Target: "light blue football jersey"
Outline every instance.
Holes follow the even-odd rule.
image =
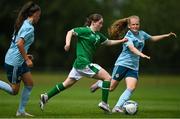
[[[143,51],[142,50],[145,44],[145,40],[151,39],[150,38],[151,36],[145,32],[140,30],[138,34],[135,34],[130,30],[126,33],[125,38],[126,38],[129,40],[123,44],[123,49],[121,53],[115,63],[115,65],[119,65],[135,70],[139,70],[139,62],[140,56],[137,55],[130,51],[131,50],[127,47],[130,45],[134,45],[134,47],[136,47],[139,51]]]
[[[22,65],[22,64],[24,61],[24,60],[20,52],[19,51],[17,44],[18,40],[20,40],[20,38],[23,38],[25,41],[24,48],[26,52],[27,53],[30,46],[33,43],[34,39],[34,28],[31,22],[27,19],[23,22],[23,24],[19,30],[17,36],[16,34],[16,38],[15,35],[13,35],[11,44],[6,54],[5,59],[5,63],[13,66],[17,66]]]

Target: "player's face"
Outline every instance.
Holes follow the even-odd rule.
[[[139,19],[135,18],[131,18],[130,21],[129,25],[129,29],[135,33],[137,33],[139,30],[140,26]]]
[[[98,21],[93,23],[96,30],[96,31],[100,31],[101,27],[102,29],[103,23],[103,18],[102,18]]]
[[[37,11],[32,15],[33,19],[33,22],[36,23],[39,21],[41,13],[41,11]]]

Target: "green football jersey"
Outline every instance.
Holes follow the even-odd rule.
[[[99,32],[94,32],[89,28],[91,27],[78,27],[73,29],[76,34],[78,40],[77,41],[76,52],[76,56],[77,56],[73,65],[74,68],[78,69],[82,69],[89,64],[92,63],[93,57],[93,56],[95,53],[97,49],[101,44],[102,43],[107,40],[107,37],[106,37],[102,34]]]

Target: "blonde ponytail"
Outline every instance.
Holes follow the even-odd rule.
[[[110,38],[114,39],[118,39],[121,38],[121,34],[127,30],[128,22],[128,18],[123,18],[125,19],[120,19],[115,21],[110,27],[109,29],[108,27],[108,33],[110,37]]]

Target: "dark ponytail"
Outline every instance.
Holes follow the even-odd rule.
[[[41,10],[39,6],[33,2],[31,1],[27,3],[21,8],[21,10],[19,12],[18,16],[15,23],[14,28],[15,34],[17,34],[24,21],[24,20],[33,15],[33,13],[37,12],[35,11],[40,11]]]
[[[86,19],[85,26],[90,26],[92,22],[92,21],[96,22],[100,20],[102,17],[103,19],[102,15],[98,14],[92,14]]]

